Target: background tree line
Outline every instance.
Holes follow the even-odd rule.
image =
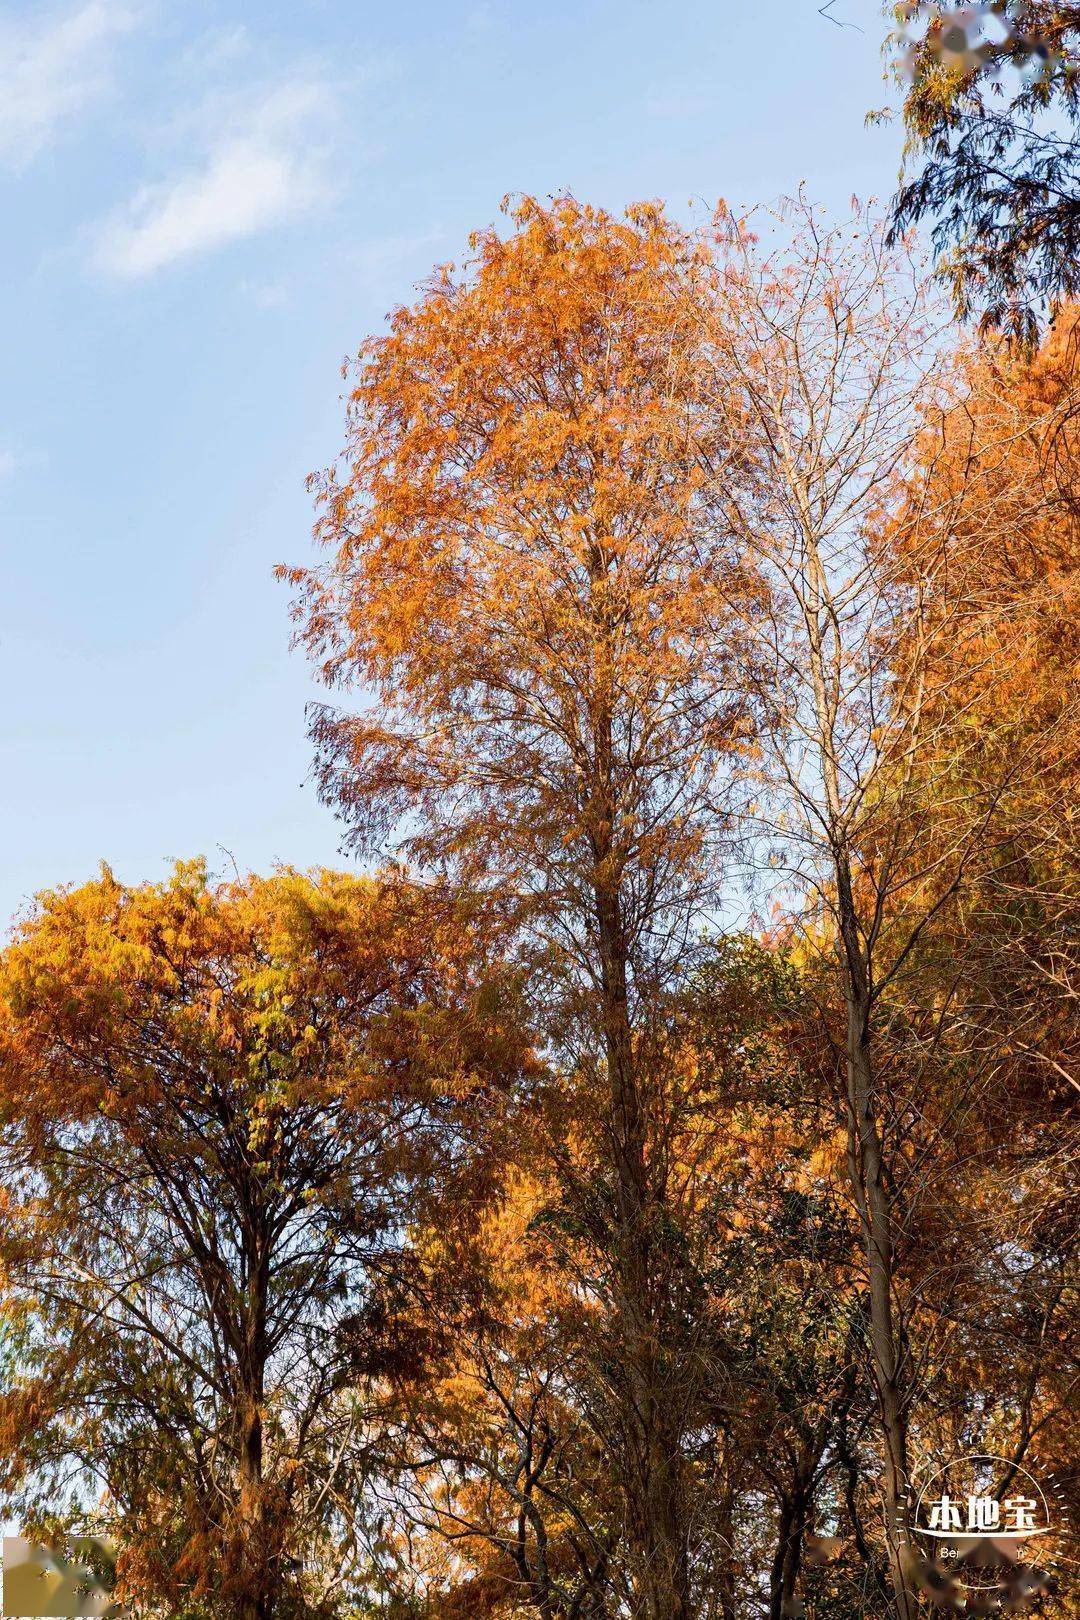
[[[974,1614],[976,1601],[912,1554],[911,1484],[935,1458],[983,1450],[1049,1477],[1076,1508],[1076,1112],[1078,1043],[1076,317],[1066,306],[1037,352],[959,342],[916,265],[867,215],[837,227],[803,204],[686,230],[651,203],[619,217],[564,198],[521,202],[362,347],[352,372],[343,453],[315,483],[318,560],[291,570],[298,635],[337,698],[312,715],[319,779],[366,871],[215,880],[198,862],[134,889],[111,876],[40,898],[0,966],[2,1486],[31,1528],[114,1530],[120,1591],[147,1614],[573,1620],[913,1616],[928,1604]],[[1006,1594],[1073,1614],[1067,1580]]]

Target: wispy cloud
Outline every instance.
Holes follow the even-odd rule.
[[[134,27],[139,19],[137,8],[120,0],[90,0],[74,9],[28,26],[0,17],[0,161],[15,169],[25,168],[52,139],[62,124],[110,89],[114,42]]]
[[[20,464],[19,458],[11,451],[0,449],[0,484],[6,482],[16,471]]]
[[[211,119],[198,159],[183,166],[170,178],[141,188],[122,211],[106,221],[97,234],[95,258],[100,269],[128,281],[146,277],[178,261],[215,249],[292,220],[327,202],[335,192],[330,170],[331,143],[329,137],[337,103],[332,85],[323,79],[307,75],[286,80],[248,97],[222,117]]]
[[[213,27],[200,35],[184,50],[183,59],[185,66],[193,68],[203,75],[208,75],[227,67],[249,55],[251,50],[251,39],[248,29],[241,23]]]

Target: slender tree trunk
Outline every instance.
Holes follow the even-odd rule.
[[[244,1590],[238,1604],[237,1620],[272,1620],[274,1606],[265,1565],[267,1544],[263,1496],[262,1425],[257,1405],[249,1405],[241,1418],[239,1515],[241,1523]]]
[[[837,866],[844,964],[849,1151],[854,1193],[867,1254],[871,1364],[882,1432],[885,1532],[894,1603],[899,1620],[910,1620],[915,1605],[905,1579],[902,1553],[908,1531],[908,1458],[906,1413],[902,1377],[902,1347],[893,1309],[895,1258],[892,1211],[885,1177],[880,1133],[876,1111],[870,1023],[871,1000],[868,969],[857,935],[851,880],[846,858],[839,858]]]
[[[737,1620],[739,1608],[735,1570],[734,1545],[734,1485],[730,1469],[725,1465],[724,1483],[717,1500],[715,1523],[720,1545],[725,1551],[717,1563],[718,1589],[715,1596],[716,1609],[707,1608],[707,1614],[717,1613],[721,1620]],[[728,1447],[728,1440],[725,1436],[725,1453]]]
[[[782,1499],[777,1529],[777,1544],[770,1572],[770,1593],[769,1620],[782,1620],[794,1595],[801,1564],[802,1541],[806,1524],[806,1505],[799,1493]]]
[[[636,1069],[628,1004],[627,954],[617,897],[597,887],[605,1050],[608,1070],[617,1206],[616,1261],[620,1319],[625,1349],[626,1397],[625,1428],[632,1451],[634,1509],[638,1530],[643,1620],[689,1620],[688,1571],[684,1536],[680,1445],[663,1376],[659,1311],[654,1284],[653,1215],[647,1164],[646,1117]]]
[[[589,815],[594,866],[592,886],[599,953],[602,1030],[609,1089],[610,1127],[617,1199],[614,1265],[625,1374],[623,1423],[637,1554],[641,1620],[689,1620],[690,1606],[677,1397],[665,1387],[662,1347],[663,1326],[661,1260],[656,1254],[655,1202],[648,1161],[648,1124],[643,1076],[635,1053],[629,995],[630,958],[615,832],[620,807],[617,801],[611,609],[607,589],[607,558],[599,545],[590,564],[596,646],[592,735],[595,761]]]
[[[272,1620],[277,1607],[279,1570],[276,1528],[268,1521],[264,1472],[262,1410],[265,1393],[267,1311],[269,1282],[269,1250],[265,1218],[254,1199],[249,1229],[245,1236],[247,1284],[238,1384],[238,1514],[242,1545],[243,1589],[236,1620]]]
[[[782,1620],[786,1595],[786,1577],[788,1548],[794,1529],[794,1506],[791,1498],[786,1496],[781,1500],[777,1526],[777,1538],[776,1547],[770,1571],[770,1589],[769,1620]]]
[[[841,616],[832,597],[811,519],[809,502],[804,500],[807,592],[803,605],[809,640],[809,659],[830,851],[835,882],[840,961],[845,1006],[849,1172],[867,1254],[871,1362],[882,1436],[886,1544],[896,1620],[911,1620],[915,1606],[904,1576],[902,1552],[906,1539],[908,1464],[905,1404],[901,1384],[901,1356],[893,1310],[895,1256],[891,1205],[885,1180],[872,1054],[872,968],[862,941],[852,871],[852,841],[837,744],[842,645],[828,651],[829,626],[839,625]]]
[[[802,1563],[804,1541],[813,1504],[813,1483],[821,1447],[808,1444],[800,1449],[794,1465],[790,1489],[782,1494],[777,1529],[777,1544],[770,1574],[770,1597],[769,1620],[782,1620],[794,1598]]]

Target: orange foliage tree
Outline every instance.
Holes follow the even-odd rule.
[[[924,840],[928,865],[938,856],[953,820],[947,803],[994,804],[960,906],[949,909],[915,964],[911,996],[949,1028],[950,1065],[984,1072],[976,1118],[969,1117],[949,1198],[936,1198],[920,1238],[940,1268],[945,1245],[958,1254],[956,1295],[944,1305],[953,1323],[967,1313],[992,1326],[972,1335],[970,1384],[955,1407],[967,1422],[976,1407],[993,1427],[993,1450],[1056,1481],[1062,1505],[1080,1512],[1077,1431],[1077,1095],[1080,1091],[1080,841],[1080,729],[1073,695],[1080,675],[1080,519],[1075,486],[1080,469],[1078,311],[1062,309],[1037,354],[996,342],[961,355],[962,392],[951,410],[919,443],[919,464],[927,486],[918,540],[941,560],[926,598],[925,701],[936,746],[926,749],[915,776],[929,811]],[[963,607],[962,633],[940,634],[939,626],[954,624]],[[981,471],[974,483],[963,471],[974,455]],[[988,1276],[999,1284],[993,1306],[985,1298]],[[915,535],[898,548],[909,567]]]
[[[953,356],[916,279],[870,221],[835,230],[799,206],[775,251],[721,209],[705,231],[683,231],[655,204],[616,217],[562,198],[515,205],[508,233],[478,232],[465,267],[444,266],[356,360],[340,462],[315,480],[322,556],[292,578],[299,638],[344,702],[314,711],[320,783],[362,853],[414,862],[367,880],[320,872],[216,883],[195,863],[158,886],[99,881],[42,898],[0,959],[0,1484],[27,1521],[119,1530],[124,1591],[186,1620],[327,1620],[342,1613],[398,1620],[797,1620],[912,1620],[926,1589],[958,1613],[977,1609],[951,1573],[913,1554],[907,1492],[920,1466],[976,1448],[1002,1458],[1001,1488],[1030,1460],[1075,1499],[1075,1141],[1067,1134],[1080,1054],[1077,849],[1076,316],[1066,313],[1035,360],[997,348]],[[1010,1604],[1045,1591],[1043,1575],[1011,1571]],[[771,916],[732,925],[744,895]]]
[[[908,1506],[912,1461],[928,1390],[918,1369],[938,1355],[953,1327],[929,1307],[980,1270],[976,1244],[963,1260],[964,1200],[982,1198],[963,1170],[975,1138],[987,1156],[1017,1165],[1018,1132],[985,1127],[1009,1101],[1008,1022],[993,1032],[966,995],[978,957],[999,931],[986,901],[1014,878],[1030,894],[1034,870],[1017,860],[1017,806],[1040,801],[1044,837],[1070,800],[1057,762],[1075,729],[1062,712],[1062,601],[1017,584],[1014,554],[1058,531],[1061,515],[1044,478],[1034,480],[1030,439],[1047,450],[1060,409],[1000,390],[992,406],[981,370],[953,360],[944,319],[904,253],[889,249],[872,218],[834,227],[799,201],[795,231],[764,247],[745,225],[722,218],[721,262],[700,310],[705,375],[716,369],[713,420],[732,427],[712,488],[717,521],[737,533],[770,594],[741,608],[765,674],[756,852],[768,855],[767,884],[783,896],[809,952],[835,1050],[848,1130],[849,1195],[865,1249],[867,1371],[875,1391],[881,1448],[881,1533],[888,1555],[891,1613],[916,1612]],[[1059,1308],[1058,1278],[1033,1255],[1027,1308],[1034,1317]],[[952,1255],[947,1289],[939,1281],[943,1254]]]
[[[650,1048],[659,1001],[684,964],[722,885],[726,779],[752,728],[741,668],[749,643],[726,604],[755,590],[741,557],[709,524],[701,495],[701,435],[685,289],[700,274],[699,244],[650,204],[616,218],[565,199],[517,204],[508,240],[491,230],[475,235],[467,272],[441,269],[414,307],[396,310],[389,333],[361,349],[350,396],[342,462],[316,482],[325,566],[293,570],[301,637],[331,685],[364,687],[376,696],[358,715],[322,709],[314,721],[324,787],[366,847],[397,833],[412,854],[507,906],[544,960],[565,1057],[604,1092],[592,1197],[622,1353],[616,1470],[625,1482],[640,1612],[651,1620],[679,1620],[690,1612],[680,1444],[692,1414],[678,1390],[694,1363],[670,1324],[660,1072]]]
[[[21,1348],[14,1378],[0,1395],[5,1485],[31,1517],[35,1506],[83,1515],[120,1539],[122,1589],[201,1614],[265,1616],[314,1611],[356,1573],[369,1429],[361,1365],[373,1366],[372,1298],[387,1279],[408,1273],[408,1227],[439,1164],[444,1200],[458,1177],[478,1196],[461,1144],[461,1123],[529,1060],[514,1026],[514,986],[504,981],[496,1012],[491,957],[474,915],[402,880],[359,880],[323,872],[212,884],[202,864],[186,864],[164,884],[127,888],[107,872],[81,888],[44,895],[0,961],[0,1110],[4,1180],[1,1260],[5,1316]]]

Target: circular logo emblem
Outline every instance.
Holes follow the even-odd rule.
[[[1062,1533],[1062,1517],[1055,1489],[1022,1466],[993,1455],[977,1454],[958,1458],[933,1470],[912,1490],[909,1505],[912,1577],[914,1585],[937,1605],[972,1614],[990,1614],[1003,1607],[1016,1611],[1055,1587],[1053,1568]]]

